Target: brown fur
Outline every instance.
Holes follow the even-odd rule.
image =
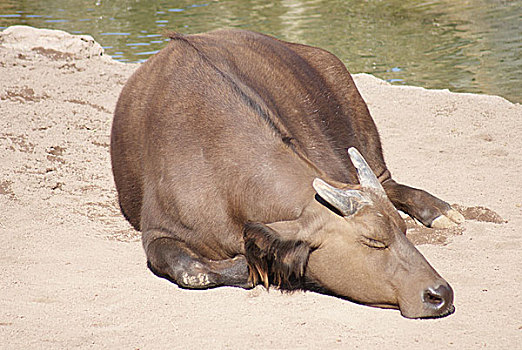
[[[285,240],[276,232],[263,224],[255,223],[246,223],[244,231],[246,256],[250,266],[250,280],[256,285],[260,280],[267,289],[272,284],[285,289],[293,289],[302,287],[309,255],[312,249],[309,244],[301,240]]]
[[[175,35],[167,47],[140,67],[124,88],[117,104],[111,138],[111,151],[114,176],[123,213],[136,229],[143,230],[157,225],[168,227],[177,222],[197,230],[199,234],[180,237],[198,250],[216,257],[228,256],[241,249],[236,243],[231,248],[221,234],[236,226],[235,238],[224,238],[227,242],[242,242],[242,222],[270,222],[293,218],[299,215],[297,208],[304,207],[313,193],[309,185],[315,176],[321,176],[348,183],[357,184],[357,176],[345,153],[350,145],[358,148],[378,175],[385,172],[378,133],[365,105],[344,65],[333,55],[323,50],[302,45],[287,43],[260,34],[237,30],[224,30],[200,35]],[[183,185],[185,194],[170,199],[157,197],[162,176],[173,184],[161,189],[163,197]],[[162,167],[164,159],[169,159],[171,169],[177,168],[178,174]],[[234,189],[226,185],[229,178],[234,178]],[[219,225],[211,224],[225,214]],[[206,247],[219,245],[222,251]],[[150,217],[144,222],[142,217],[145,212]],[[191,178],[191,187],[184,181]]]

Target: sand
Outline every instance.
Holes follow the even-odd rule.
[[[522,175],[522,141],[521,132],[522,106],[498,97],[391,85],[367,74],[354,75],[380,131],[387,163],[397,181],[424,189],[460,207],[469,220],[454,230],[429,230],[412,224],[408,234],[428,260],[454,288],[456,312],[447,318],[428,320],[407,320],[398,311],[373,308],[310,292],[283,293],[258,287],[249,291],[231,287],[202,291],[187,291],[153,275],[147,269],[139,235],[125,222],[117,206],[108,151],[112,113],[121,88],[138,65],[119,63],[105,56],[100,46],[89,37],[75,37],[63,32],[16,28],[0,34],[0,348],[11,349],[46,348],[200,349],[205,348],[257,349],[272,348],[374,349],[391,348],[412,349],[435,348],[440,349],[515,348],[522,343]]]

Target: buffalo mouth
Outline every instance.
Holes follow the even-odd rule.
[[[416,315],[410,315],[402,311],[398,305],[382,303],[359,303],[359,304],[371,307],[379,308],[384,309],[391,309],[400,310],[403,317],[410,319],[434,319],[447,317],[455,312],[455,308],[453,304],[440,310],[426,309],[425,308],[426,314]]]
[[[434,319],[446,317],[454,313],[455,311],[455,306],[453,305],[451,305],[445,309],[442,313],[435,315],[431,315],[427,316],[415,317],[418,319]]]
[[[403,317],[410,319],[434,319],[446,317],[454,313],[455,311],[455,307],[452,303],[442,308],[436,310],[432,308],[428,308],[424,307],[419,313],[410,313],[404,310],[399,308]]]

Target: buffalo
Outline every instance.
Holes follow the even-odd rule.
[[[288,42],[250,31],[227,29],[192,35],[169,33],[170,43],[137,69],[123,88],[114,113],[110,148],[113,173],[122,213],[135,229],[140,231],[150,270],[183,288],[202,289],[223,286],[251,288],[258,284],[289,290],[304,289],[333,295],[366,305],[398,309],[406,318],[427,318],[447,316],[454,311],[452,288],[430,265],[406,237],[406,226],[397,208],[429,227],[447,227],[461,223],[464,218],[445,202],[424,191],[394,182],[385,164],[378,132],[367,107],[344,64],[332,54],[322,49]]]

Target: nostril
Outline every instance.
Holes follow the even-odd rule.
[[[429,290],[429,289],[425,291],[423,297],[424,302],[432,305],[436,306],[440,305],[443,301],[442,297],[431,290]]]
[[[424,291],[423,295],[423,299],[424,303],[436,309],[442,309],[446,305],[451,305],[452,301],[453,294],[450,288],[444,285],[439,285],[437,288],[429,287]]]

